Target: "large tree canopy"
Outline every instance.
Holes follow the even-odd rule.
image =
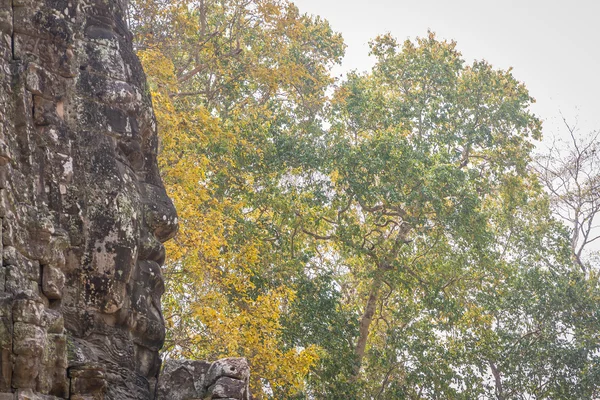
[[[327,87],[333,82],[328,70],[343,55],[343,42],[324,20],[301,15],[292,3],[277,0],[223,1],[136,1],[131,1],[130,16],[139,55],[148,75],[161,137],[160,167],[165,184],[179,212],[180,233],[167,249],[169,258],[164,272],[168,287],[164,304],[169,333],[166,351],[172,355],[211,359],[228,356],[246,356],[253,369],[252,389],[259,398],[270,393],[276,398],[284,398],[302,387],[305,375],[318,357],[315,346],[290,346],[282,340],[281,318],[294,298],[295,287],[290,270],[301,268],[296,260],[281,257],[287,242],[278,236],[286,227],[278,208],[287,204],[276,185],[289,168],[279,149],[291,138],[300,137],[314,130],[324,107]]]
[[[331,129],[326,133],[320,163],[329,190],[319,212],[300,216],[303,232],[314,240],[328,242],[337,263],[345,267],[337,277],[341,284],[344,303],[352,308],[358,320],[358,336],[354,342],[354,365],[350,383],[365,382],[366,388],[361,397],[421,394],[460,393],[456,383],[476,377],[461,375],[462,361],[446,359],[449,342],[467,340],[459,324],[468,324],[468,329],[475,329],[478,324],[491,324],[476,296],[497,285],[505,275],[516,244],[510,235],[522,209],[542,195],[537,180],[527,169],[533,138],[540,137],[540,122],[528,110],[531,99],[525,87],[514,79],[508,71],[498,71],[482,61],[467,67],[452,43],[438,41],[432,35],[399,46],[390,36],[379,37],[371,45],[378,62],[370,74],[352,74],[337,91],[331,118]],[[475,368],[489,368],[488,362]]]
[[[130,17],[138,53],[147,72],[161,138],[161,172],[180,213],[180,234],[170,246],[164,272],[168,287],[164,305],[169,331],[166,353],[201,358],[247,356],[252,367],[252,387],[256,398],[399,399],[569,399],[598,397],[600,290],[594,267],[588,263],[583,271],[573,263],[572,234],[551,215],[550,201],[530,161],[535,140],[541,137],[541,122],[529,109],[533,100],[524,86],[509,71],[498,70],[482,60],[467,65],[453,43],[436,39],[435,34],[402,43],[385,34],[371,42],[371,53],[378,61],[369,73],[353,72],[337,83],[329,70],[342,59],[344,44],[323,19],[302,14],[287,0],[189,0],[183,1],[131,0]]]

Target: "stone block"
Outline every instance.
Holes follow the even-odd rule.
[[[10,9],[6,9],[2,8],[1,10],[0,8],[0,33],[3,35],[11,35],[13,30],[12,17],[12,10]]]
[[[12,387],[17,389],[26,388],[34,389],[37,384],[36,379],[38,376],[41,365],[38,358],[25,355],[17,355],[14,361],[14,365],[12,379]]]
[[[10,320],[12,320],[12,309],[13,297],[11,294],[5,293],[0,292],[0,318],[6,318]]]
[[[5,269],[6,273],[5,289],[7,293],[18,294],[22,294],[33,298],[39,296],[38,282],[29,278],[26,271],[17,266],[10,266]]]
[[[42,320],[44,312],[44,305],[37,301],[30,299],[21,298],[19,299],[15,299],[12,306],[13,320],[15,322],[21,322],[38,326],[42,326]]]
[[[61,312],[55,310],[49,309],[45,309],[42,318],[42,325],[46,330],[48,334],[62,334],[64,330],[64,318]]]
[[[59,124],[62,119],[58,114],[58,108],[57,101],[47,99],[43,97],[38,95],[33,96],[34,101],[33,116],[35,125],[42,126],[51,125],[55,125]]]
[[[163,370],[160,375],[158,384],[157,395],[157,400],[180,400],[193,399],[197,398],[202,399],[206,393],[205,380],[206,375],[211,365],[210,363],[203,361],[179,360],[166,360]]]
[[[36,325],[20,322],[15,322],[13,326],[13,352],[18,355],[28,356],[34,358],[40,358],[44,352],[46,345],[47,336],[44,329]]]
[[[12,352],[13,328],[12,317],[12,297],[7,295],[2,295],[0,298],[0,391],[5,391],[10,390],[11,386],[12,368],[12,361],[13,357]]]
[[[44,356],[44,364],[48,367],[59,367],[65,370],[68,364],[67,359],[67,344],[66,335],[60,334],[47,334],[47,347]]]
[[[55,367],[50,369],[51,382],[52,384],[50,389],[49,394],[62,398],[69,398],[69,388],[70,382],[67,376],[67,369],[59,367]]]
[[[35,261],[29,260],[16,250],[16,248],[12,246],[5,246],[3,250],[3,266],[16,266],[26,279],[32,280],[39,281],[40,277],[39,262]]]
[[[65,276],[61,270],[57,268],[50,265],[46,265],[43,267],[42,280],[42,291],[48,299],[61,299],[65,283]]]
[[[29,63],[25,72],[25,85],[28,90],[35,95],[42,96],[50,100],[53,100],[64,96],[65,94],[64,79],[46,70],[40,66],[34,63]]]
[[[216,383],[209,387],[208,392],[212,399],[232,398],[241,400],[247,398],[248,387],[248,383],[240,380],[227,377],[223,377],[218,379]]]
[[[11,350],[5,348],[0,350],[0,390],[7,391],[11,389],[12,378],[13,362],[13,355]]]
[[[62,398],[68,398],[68,394],[69,382],[67,376],[67,372],[66,368],[44,366],[40,371],[37,380],[37,386],[36,391],[45,395],[42,399],[49,400],[49,396],[56,396]]]
[[[104,368],[100,365],[85,365],[87,366],[73,367],[69,369],[70,385],[71,399],[73,399],[75,395],[86,396],[100,395],[106,393],[107,383]],[[80,397],[84,399],[88,397]]]
[[[7,214],[10,204],[8,200],[8,192],[4,189],[0,189],[0,218],[4,218]],[[0,143],[0,158],[7,158],[7,161],[9,161],[11,157],[9,156],[10,150],[8,147],[4,148]],[[7,153],[6,157],[2,156],[5,152]],[[0,165],[4,162],[0,161]]]
[[[206,385],[209,386],[214,384],[220,377],[228,377],[248,382],[250,375],[249,367],[246,358],[223,358],[212,363],[206,377]]]

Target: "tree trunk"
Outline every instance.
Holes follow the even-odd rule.
[[[498,400],[505,400],[503,389],[502,380],[500,371],[494,363],[490,361],[489,364],[490,365],[495,382],[496,395]]]
[[[379,267],[371,284],[369,295],[365,309],[360,321],[359,330],[359,338],[355,349],[356,363],[353,373],[353,378],[356,379],[360,371],[361,366],[365,351],[371,324],[373,320],[379,298],[381,288],[383,281],[383,268]]]

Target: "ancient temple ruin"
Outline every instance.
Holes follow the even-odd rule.
[[[0,0],[0,215],[2,219],[0,285],[0,399],[106,399],[125,400],[225,398],[248,399],[248,367],[243,359],[227,359],[212,363],[199,361],[167,361],[160,378],[161,364],[159,353],[166,335],[160,300],[164,287],[160,266],[165,258],[163,243],[177,233],[177,215],[158,174],[156,125],[143,71],[132,49],[132,39],[124,19],[124,0]]]

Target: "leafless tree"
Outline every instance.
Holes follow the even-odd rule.
[[[600,216],[600,131],[594,131],[585,136],[578,133],[576,124],[572,126],[563,116],[563,121],[569,136],[566,140],[556,139],[546,152],[538,156],[536,160],[536,167],[543,183],[549,192],[553,211],[571,227],[571,248],[575,261],[585,273],[589,272],[589,264],[584,260],[596,251],[592,250],[600,241]]]

